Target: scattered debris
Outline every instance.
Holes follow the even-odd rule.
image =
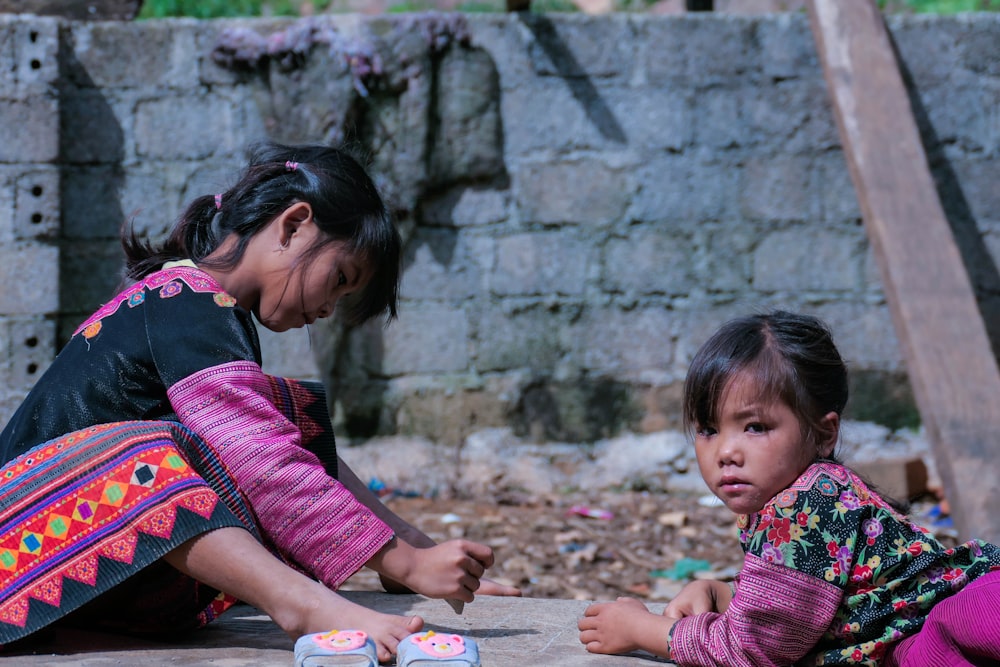
[[[593,508],[583,505],[574,505],[567,510],[567,515],[577,515],[585,517],[605,520],[609,520],[614,517],[613,513],[603,509]]]
[[[707,571],[711,569],[712,565],[709,561],[700,559],[695,559],[684,557],[677,561],[672,569],[660,569],[651,571],[649,576],[661,578],[668,578],[677,581],[681,581],[691,579],[697,573],[701,571]]]

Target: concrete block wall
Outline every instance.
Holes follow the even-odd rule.
[[[57,242],[60,225],[60,189],[59,166],[60,108],[56,87],[58,83],[57,37],[59,26],[55,21],[42,19],[26,22],[0,16],[0,195],[0,376],[0,413],[6,418],[52,359],[56,349],[56,317],[59,311],[58,285],[60,249]]]
[[[36,373],[78,322],[110,295],[120,280],[119,226],[129,218],[144,235],[162,237],[189,198],[223,189],[249,142],[266,137],[289,142],[349,140],[371,155],[372,168],[404,231],[407,253],[399,321],[348,331],[334,322],[291,334],[263,334],[268,371],[324,380],[331,389],[340,432],[356,438],[402,431],[456,444],[477,428],[505,425],[543,440],[587,441],[623,430],[653,430],[676,425],[681,381],[693,351],[726,317],[776,306],[813,312],[830,321],[854,372],[854,416],[899,426],[915,416],[897,343],[843,156],[808,24],[801,13],[762,16],[472,16],[322,17],[313,21],[160,21],[136,23],[63,23],[33,18],[5,19],[0,114],[25,124],[0,123],[0,271],[4,272],[0,308],[6,407],[31,383],[23,375],[26,341],[34,339]],[[996,56],[1000,20],[986,14],[947,18],[905,17],[890,22],[928,141],[932,165],[993,331],[1000,322],[995,259],[1000,248],[994,177],[1000,134]],[[51,331],[37,337],[16,328],[35,322]],[[18,37],[38,28],[36,42]]]

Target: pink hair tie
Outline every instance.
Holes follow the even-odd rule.
[[[222,193],[219,193],[214,195],[215,206],[216,210],[221,210],[222,206]]]
[[[288,171],[296,171],[299,165],[299,163],[294,161],[286,161],[285,166]]]

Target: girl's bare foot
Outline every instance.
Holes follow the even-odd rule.
[[[214,588],[228,593],[266,613],[293,639],[312,632],[327,632],[334,629],[356,629],[365,631],[376,644],[379,659],[386,662],[393,656],[400,639],[423,628],[423,619],[417,616],[405,617],[381,613],[353,603],[322,584],[289,567],[271,554],[246,531],[239,528],[222,528],[191,539],[167,554],[165,560],[182,572]]]
[[[284,605],[282,611],[271,614],[274,621],[293,639],[312,632],[327,632],[333,629],[357,629],[365,631],[375,644],[379,661],[387,661],[395,654],[398,643],[408,635],[420,631],[423,626],[423,619],[417,615],[407,617],[381,613],[354,603],[317,582],[310,582],[315,584],[314,590],[301,597],[298,605]]]

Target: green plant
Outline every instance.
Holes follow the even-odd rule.
[[[1000,0],[878,0],[878,5],[883,12],[892,13],[922,13],[951,14],[963,12],[992,11],[1000,11]]]
[[[189,17],[207,19],[212,18],[258,16],[296,16],[304,14],[303,5],[311,3],[316,10],[322,10],[329,2],[318,3],[307,0],[145,0],[139,15],[139,19],[175,17]]]

